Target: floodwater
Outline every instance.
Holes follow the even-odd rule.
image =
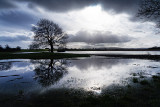
[[[109,54],[116,55],[160,55],[160,51],[73,51],[59,52],[55,51],[55,53],[66,53],[81,54],[85,54],[100,55],[105,55]],[[42,53],[40,52],[17,52],[12,54],[21,54],[36,53]],[[45,52],[49,52],[47,51],[42,51]]]
[[[0,101],[7,99],[13,99],[20,94],[22,94],[29,100],[33,95],[44,94],[49,91],[60,90],[81,90],[84,92],[92,92],[97,95],[100,95],[106,92],[106,90],[112,90],[111,86],[115,85],[122,86],[135,85],[132,80],[135,77],[140,78],[142,75],[144,80],[144,78],[149,80],[153,75],[158,75],[160,72],[160,62],[152,60],[132,59],[114,58],[98,56],[93,56],[85,58],[63,59],[43,59],[39,60],[23,59],[18,59],[0,60]]]
[[[97,54],[95,55],[100,54],[110,54],[115,55],[119,54],[126,55],[160,55],[160,51],[67,51],[64,53],[68,53],[81,54]]]

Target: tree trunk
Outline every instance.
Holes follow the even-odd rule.
[[[50,45],[51,49],[52,54],[53,52],[53,45]]]

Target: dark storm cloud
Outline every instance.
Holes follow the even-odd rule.
[[[1,12],[0,15],[0,20],[1,24],[5,25],[3,26],[16,27],[23,28],[27,28],[27,29],[31,27],[31,23],[32,24],[36,22],[36,18],[29,14],[24,12],[14,11],[9,11],[7,12]]]
[[[100,3],[105,10],[112,9],[117,13],[126,12],[130,14],[135,14],[137,11],[138,10],[140,1],[143,1],[141,0],[99,0],[100,2]]]
[[[81,9],[88,6],[92,6],[95,5],[100,4],[105,11],[113,10],[116,13],[127,13],[131,15],[131,16],[135,16],[139,7],[140,1],[143,1],[141,0],[0,0],[0,9],[3,8],[13,8],[17,6],[15,5],[18,1],[18,3],[24,3],[22,2],[28,3],[28,7],[33,9],[37,6],[39,6],[48,10],[56,12],[64,12],[72,10]],[[131,17],[131,21],[138,21],[139,19],[135,17]],[[30,18],[28,16],[24,19]]]
[[[134,38],[132,38],[128,36],[120,36],[113,34],[110,32],[102,32],[104,33],[100,32],[95,32],[92,34],[91,34],[86,31],[82,31],[78,32],[75,36],[70,36],[69,41],[70,42],[78,42],[93,43],[119,43],[128,42],[132,40]]]
[[[16,0],[18,1],[22,1],[29,2],[29,5],[27,6],[34,8],[34,6],[38,5],[39,6],[43,7],[49,10],[54,11],[62,12],[71,10],[80,9],[86,6],[93,5],[97,2],[94,2],[97,0]]]
[[[0,42],[16,42],[27,41],[32,40],[30,38],[24,35],[18,35],[14,37],[6,36],[0,36]]]
[[[57,11],[62,12],[72,10],[84,8],[84,7],[93,5],[100,4],[102,5],[103,9],[108,10],[113,10],[118,13],[125,12],[127,12],[131,14],[135,14],[133,12],[137,11],[138,7],[138,5],[141,0],[16,0],[19,1],[23,1],[31,3],[29,5],[30,7],[34,7],[34,5],[37,5],[45,8],[52,11]]]
[[[13,1],[14,0],[0,0],[0,9],[6,9],[11,8],[15,8],[16,6]]]

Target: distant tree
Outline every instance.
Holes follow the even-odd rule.
[[[20,51],[22,49],[20,48],[22,47],[18,46],[15,48],[11,48],[8,44],[6,45],[5,45],[4,49],[0,44],[0,52],[9,52]]]
[[[33,43],[29,45],[29,49],[39,49],[39,44],[38,44],[34,42],[36,41],[32,42]]]
[[[0,44],[0,51],[3,51],[3,48]]]
[[[9,45],[7,45],[9,44],[5,45],[5,49],[6,51],[10,51],[11,49]]]
[[[32,44],[31,43],[30,48],[33,48],[46,47],[50,46],[50,51],[53,52],[55,46],[57,46],[57,47],[63,44],[65,44],[65,42],[67,38],[67,34],[66,34],[62,31],[62,27],[61,29],[58,24],[54,23],[54,22],[47,19],[42,19],[39,21],[38,22],[36,26],[32,27],[32,31],[33,31],[35,35],[34,36],[34,40]]]
[[[19,47],[18,45],[16,48],[17,51],[20,51],[21,49],[20,45]]]
[[[140,5],[140,8],[138,12],[137,16],[141,18],[153,21],[153,20],[157,22],[157,24],[156,24],[159,29],[160,27],[160,0],[143,0]]]

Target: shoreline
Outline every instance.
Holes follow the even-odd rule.
[[[82,54],[66,53],[55,53],[43,52],[29,53],[25,53],[19,54],[21,53],[16,54],[11,52],[0,52],[0,59],[59,59],[68,58],[83,57],[89,57],[93,55],[98,56],[113,57],[122,58],[126,58],[141,59],[159,60],[160,60],[160,55],[156,55],[142,54],[137,55],[127,54]]]

